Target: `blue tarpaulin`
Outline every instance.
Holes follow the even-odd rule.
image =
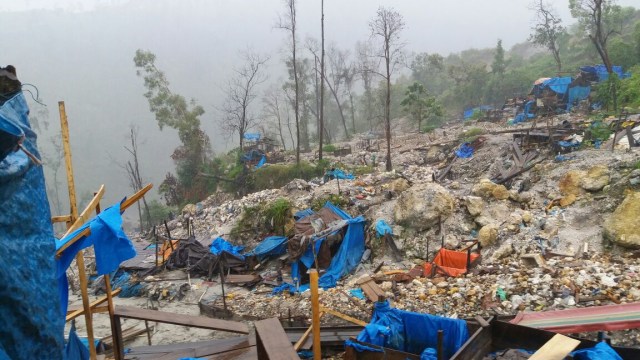
[[[65,360],[86,360],[90,359],[90,353],[88,348],[84,342],[76,335],[75,320],[72,324],[69,335],[69,338],[64,350],[65,356]]]
[[[264,156],[264,152],[254,149],[253,149],[242,155],[241,160],[244,162],[251,162],[255,161],[260,162]],[[266,162],[266,157],[265,160]]]
[[[541,86],[541,88],[548,88],[557,93],[564,95],[567,91],[569,87],[573,80],[571,77],[555,77],[544,81]]]
[[[427,351],[427,349],[435,349],[437,345],[437,330],[444,330],[444,358],[449,358],[466,342],[469,337],[467,326],[464,320],[447,318],[426,314],[410,312],[391,308],[388,301],[375,303],[374,313],[369,325],[356,337],[358,341],[372,344],[419,355],[425,355],[424,359],[431,359],[432,350]],[[357,351],[370,350],[373,348],[364,349],[358,344],[347,340],[346,345],[354,347]]]
[[[255,166],[256,169],[260,168],[265,164],[267,160],[265,155],[261,155],[263,156],[260,159],[260,160]]]
[[[319,279],[319,286],[325,289],[335,287],[338,280],[355,269],[359,263],[365,248],[364,243],[364,227],[365,219],[361,216],[353,218],[341,209],[329,202],[327,202],[324,206],[346,221],[346,225],[347,229],[339,248],[333,257],[329,266]],[[310,268],[313,264],[313,252],[310,244],[309,247],[303,255],[298,261],[292,263],[291,271],[293,279],[300,279],[300,265],[303,264]],[[301,285],[297,290],[294,285],[286,284],[278,288],[274,289],[273,293],[278,293],[287,290],[294,291],[299,290],[301,293],[309,288],[309,284]],[[326,238],[314,239],[317,254],[321,244]]]
[[[297,221],[306,217],[314,214],[313,210],[310,208],[307,209],[298,211],[294,215],[294,220],[296,220]]]
[[[592,348],[577,350],[571,353],[574,360],[622,360],[622,356],[621,358],[614,349],[605,342],[600,342]]]
[[[122,228],[122,220],[120,210],[120,203],[106,209],[89,222],[85,223],[82,227],[56,243],[56,250],[60,248],[79,233],[87,228],[91,229],[91,234],[82,238],[64,250],[56,263],[57,269],[58,285],[62,314],[65,315],[68,301],[68,285],[66,271],[79,251],[93,245],[95,252],[96,268],[98,275],[108,274],[118,269],[120,263],[136,256],[136,250]]]
[[[260,140],[261,136],[261,134],[259,133],[246,133],[245,132],[244,137],[245,140],[256,141]]]
[[[0,318],[2,322],[0,326],[0,359],[61,359],[63,355],[64,339],[64,317],[60,317],[60,305],[55,287],[56,271],[54,257],[55,243],[46,191],[43,168],[34,164],[23,151],[10,150],[0,162],[0,258],[2,262],[0,266]],[[41,158],[36,143],[37,136],[31,128],[28,116],[29,110],[24,96],[21,92],[9,97],[9,94],[2,94],[4,103],[0,107],[0,127],[24,134],[23,146],[36,157]]]
[[[531,112],[531,108],[535,102],[534,100],[531,100],[527,102],[526,101],[523,112],[516,115],[516,116],[511,123],[512,125],[527,121],[528,119],[535,118],[535,114]]]
[[[385,234],[389,234],[393,235],[393,232],[391,228],[383,219],[379,219],[376,223],[376,228],[378,236],[384,236]]]
[[[472,108],[468,108],[464,110],[463,114],[463,118],[466,120],[470,119],[473,116],[474,112],[485,112],[493,109],[493,107],[488,105],[483,105],[478,107]]]
[[[471,147],[470,143],[466,142],[462,144],[461,144],[459,148],[455,151],[456,156],[459,158],[471,158],[473,155],[474,151],[473,147]]]
[[[244,259],[244,257],[241,253],[245,246],[235,246],[230,243],[221,237],[216,237],[213,241],[210,246],[210,252],[215,255],[219,255],[223,252],[226,252],[240,259]]]
[[[251,251],[244,254],[246,256],[257,256],[260,262],[265,258],[272,256],[281,255],[286,253],[288,242],[288,238],[283,236],[269,236],[261,242]]]
[[[328,179],[346,179],[351,180],[355,179],[354,175],[352,174],[346,174],[343,170],[339,169],[332,169],[334,170],[330,170],[325,173],[325,181]]]
[[[568,92],[567,111],[570,111],[573,106],[579,102],[588,98],[590,94],[590,86],[583,87],[581,86],[577,86],[569,88]]]
[[[599,82],[605,81],[609,78],[609,74],[604,64],[600,64],[592,66],[584,66],[580,67],[580,70],[588,73],[592,73],[597,75]],[[630,77],[631,73],[623,71],[622,66],[618,66],[614,65],[612,68],[613,72],[617,74],[620,79],[624,79]]]

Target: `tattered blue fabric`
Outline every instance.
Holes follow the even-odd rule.
[[[605,342],[600,342],[592,348],[577,350],[571,353],[571,354],[575,360],[623,360],[621,356],[609,345]]]
[[[344,170],[338,169],[333,169],[335,170],[330,170],[325,173],[325,178],[332,179],[345,179],[352,180],[356,177],[352,174],[348,174],[343,171]]]
[[[267,160],[265,155],[261,155],[263,156],[260,159],[260,160],[255,166],[256,169],[260,168],[265,165]]]
[[[314,214],[314,212],[313,210],[309,208],[310,209],[301,210],[295,213],[294,216],[294,220],[296,220],[297,221],[306,217]]]
[[[542,88],[548,88],[555,92],[559,94],[565,94],[567,91],[569,86],[573,80],[571,77],[555,77],[544,81],[542,84]]]
[[[210,252],[215,255],[219,255],[223,252],[226,252],[242,260],[244,259],[244,256],[240,253],[244,250],[244,246],[235,246],[230,243],[221,237],[215,238],[210,246]]]
[[[590,94],[590,86],[583,87],[577,86],[569,89],[568,94],[567,111],[570,111],[573,106],[579,102],[588,98]]]
[[[247,140],[251,140],[256,141],[260,140],[261,136],[261,134],[259,133],[245,133],[244,135],[244,139]]]
[[[425,358],[429,360],[430,352],[425,353],[425,349],[437,348],[437,336],[438,330],[444,330],[444,358],[450,358],[466,341],[469,337],[466,322],[461,320],[405,311],[391,308],[388,301],[375,303],[374,313],[370,323],[358,336],[356,340],[415,354],[425,354]]]
[[[66,271],[79,251],[93,245],[95,254],[96,268],[98,275],[108,274],[118,269],[120,263],[136,256],[136,251],[131,241],[124,232],[122,228],[122,220],[119,203],[108,208],[86,223],[82,227],[56,243],[56,251],[86,228],[90,228],[91,234],[82,238],[64,250],[57,262],[58,289],[60,297],[62,314],[65,315],[68,301],[68,285]]]
[[[89,350],[82,340],[77,335],[75,326],[75,322],[73,322],[71,328],[68,341],[65,347],[65,360],[86,360],[90,359],[90,354]]]
[[[63,355],[64,318],[60,316],[60,306],[56,294],[54,251],[55,246],[50,213],[42,167],[34,165],[22,151],[9,152],[0,163],[0,316],[2,323],[0,327],[0,359],[61,359]],[[36,143],[36,135],[31,128],[28,117],[29,111],[24,95],[20,92],[0,106],[0,122],[4,129],[13,128],[15,133],[17,128],[25,136],[23,146],[36,157],[40,157]]]
[[[393,232],[391,228],[383,219],[379,219],[376,223],[376,230],[379,237],[388,234],[393,235]]]
[[[262,241],[252,250],[244,254],[246,256],[255,256],[261,261],[269,256],[273,256],[285,254],[287,250],[288,242],[288,238],[283,236],[269,236]]]
[[[474,151],[473,147],[471,147],[470,143],[466,142],[462,144],[461,144],[459,148],[455,151],[456,156],[459,158],[471,158],[473,155]]]

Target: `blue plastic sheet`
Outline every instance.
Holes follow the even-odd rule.
[[[379,237],[386,235],[384,234],[389,234],[393,235],[393,232],[391,228],[383,219],[379,219],[376,223],[376,230]]]
[[[11,151],[0,163],[0,258],[3,262],[0,266],[0,318],[2,322],[0,326],[0,359],[61,359],[63,355],[64,341],[64,318],[60,316],[60,304],[57,296],[55,283],[56,275],[54,256],[55,244],[42,166],[34,165],[23,151]],[[0,123],[5,128],[18,128],[25,136],[23,146],[38,158],[41,158],[36,143],[37,136],[31,128],[28,117],[29,110],[23,94],[19,93],[6,101],[0,108]]]
[[[489,105],[483,105],[478,107],[472,108],[468,108],[464,110],[463,115],[464,120],[468,120],[469,119],[473,116],[474,112],[483,111],[488,111],[493,109],[493,107]]]
[[[593,66],[584,66],[579,69],[585,72],[592,73],[596,74],[599,82],[605,81],[609,78],[609,74],[604,64],[600,64]],[[618,66],[614,65],[612,68],[613,72],[617,74],[620,79],[625,79],[631,76],[631,72],[623,72],[622,66]]]
[[[66,314],[66,309],[68,301],[68,285],[66,271],[79,251],[93,245],[95,253],[96,268],[98,275],[108,274],[118,269],[120,263],[136,256],[136,251],[131,241],[124,232],[122,228],[122,219],[120,211],[120,202],[106,209],[76,231],[56,243],[56,250],[60,248],[79,233],[88,227],[91,229],[91,234],[77,241],[62,252],[60,258],[56,260],[59,293],[60,297],[62,315]]]
[[[592,348],[578,350],[571,353],[571,354],[575,360],[624,360],[617,353],[614,349],[605,342],[600,342]]]
[[[471,158],[473,155],[474,151],[473,147],[470,146],[470,143],[466,142],[465,141],[455,152],[456,156],[459,158]]]
[[[244,135],[244,139],[247,140],[256,141],[260,140],[261,136],[261,134],[259,133],[245,133]]]
[[[577,141],[558,141],[558,145],[559,145],[564,148],[577,148],[581,143]]]
[[[288,238],[283,236],[269,236],[257,245],[252,251],[245,253],[246,256],[255,256],[261,261],[267,257],[281,255],[286,253],[288,244]]]
[[[261,168],[265,164],[267,160],[265,155],[261,155],[263,156],[260,159],[260,160],[255,166],[256,169]]]
[[[555,77],[544,81],[541,87],[544,88],[548,88],[555,92],[559,94],[565,94],[567,91],[569,86],[573,80],[571,77]]]
[[[352,289],[349,291],[350,295],[351,295],[361,300],[366,300],[363,290],[360,288],[355,288],[357,289]]]
[[[355,179],[354,175],[352,174],[346,174],[343,170],[339,169],[333,169],[335,170],[330,170],[325,173],[325,181],[328,179],[344,179],[351,180]]]
[[[424,354],[428,357],[430,352],[425,353],[425,349],[437,348],[437,330],[444,330],[444,358],[449,358],[465,343],[469,336],[466,323],[464,320],[446,318],[432,315],[410,312],[391,308],[388,301],[376,303],[374,313],[370,323],[357,337],[359,341],[416,354]],[[345,345],[353,346],[353,342],[349,342]],[[357,351],[363,351],[355,346]]]
[[[89,350],[84,342],[77,335],[74,321],[70,330],[69,339],[66,345],[64,350],[65,356],[65,360],[86,360],[90,359],[90,354]]]
[[[230,243],[224,239],[220,237],[215,238],[210,246],[210,252],[215,255],[219,255],[223,252],[228,253],[240,259],[244,259],[244,257],[241,253],[245,246],[235,246]]]
[[[568,94],[567,111],[570,111],[573,106],[579,102],[588,98],[590,94],[590,86],[583,87],[577,86],[569,89]]]
[[[294,216],[294,220],[297,221],[306,217],[314,214],[313,210],[309,208],[310,209],[301,210],[295,213]]]

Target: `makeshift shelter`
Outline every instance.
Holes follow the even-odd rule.
[[[388,301],[376,302],[373,315],[371,321],[357,337],[357,341],[347,340],[345,345],[359,352],[367,351],[374,352],[385,352],[385,348],[396,350],[416,355],[420,355],[420,359],[429,360],[435,360],[441,358],[450,358],[462,347],[469,337],[469,333],[466,321],[425,314],[412,312],[391,308]],[[437,357],[438,331],[442,331],[442,349],[443,353],[441,357]]]
[[[289,255],[292,262],[291,271],[291,276],[298,284],[287,284],[275,291],[281,291],[285,289],[303,291],[308,288],[308,284],[302,284],[307,269],[313,267],[317,264],[322,269],[326,269],[319,279],[319,286],[326,289],[335,286],[338,280],[356,268],[360,261],[364,252],[364,227],[365,219],[361,216],[354,218],[328,201],[321,210],[311,215],[306,216],[296,222],[296,235],[289,240],[288,247]]]
[[[440,275],[456,277],[464,274],[481,260],[481,255],[479,251],[479,242],[475,242],[464,250],[460,251],[450,250],[443,248],[440,249],[432,262],[426,263],[424,265],[424,272],[425,276],[430,277]],[[478,243],[478,253],[472,253],[471,248]]]

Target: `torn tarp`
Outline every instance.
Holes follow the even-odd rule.
[[[252,250],[244,254],[246,256],[256,256],[260,262],[261,261],[270,256],[276,256],[281,255],[286,253],[287,248],[287,244],[288,238],[283,236],[269,236],[261,242]]]
[[[470,143],[466,142],[462,144],[461,144],[459,148],[455,151],[456,156],[459,158],[470,158],[473,156],[474,150]]]
[[[426,314],[412,312],[391,308],[388,301],[375,303],[374,313],[370,323],[357,337],[358,341],[419,355],[425,354],[429,355],[433,352],[427,349],[435,349],[437,345],[437,336],[438,330],[444,330],[445,334],[443,344],[444,358],[449,358],[466,342],[469,337],[467,326],[465,320],[447,318]],[[371,347],[363,348],[352,342],[347,342],[346,345],[354,347],[358,351],[383,351]]]
[[[393,232],[391,228],[383,219],[379,219],[376,223],[376,230],[379,237],[388,234],[393,235]]]
[[[213,241],[210,246],[211,253],[215,255],[219,255],[223,252],[228,253],[242,260],[245,257],[241,253],[245,246],[235,246],[230,243],[221,237],[216,237]]]
[[[354,175],[345,173],[343,170],[339,169],[334,169],[327,171],[324,176],[324,180],[325,182],[329,180],[336,179],[344,179],[351,180],[355,179]]]

